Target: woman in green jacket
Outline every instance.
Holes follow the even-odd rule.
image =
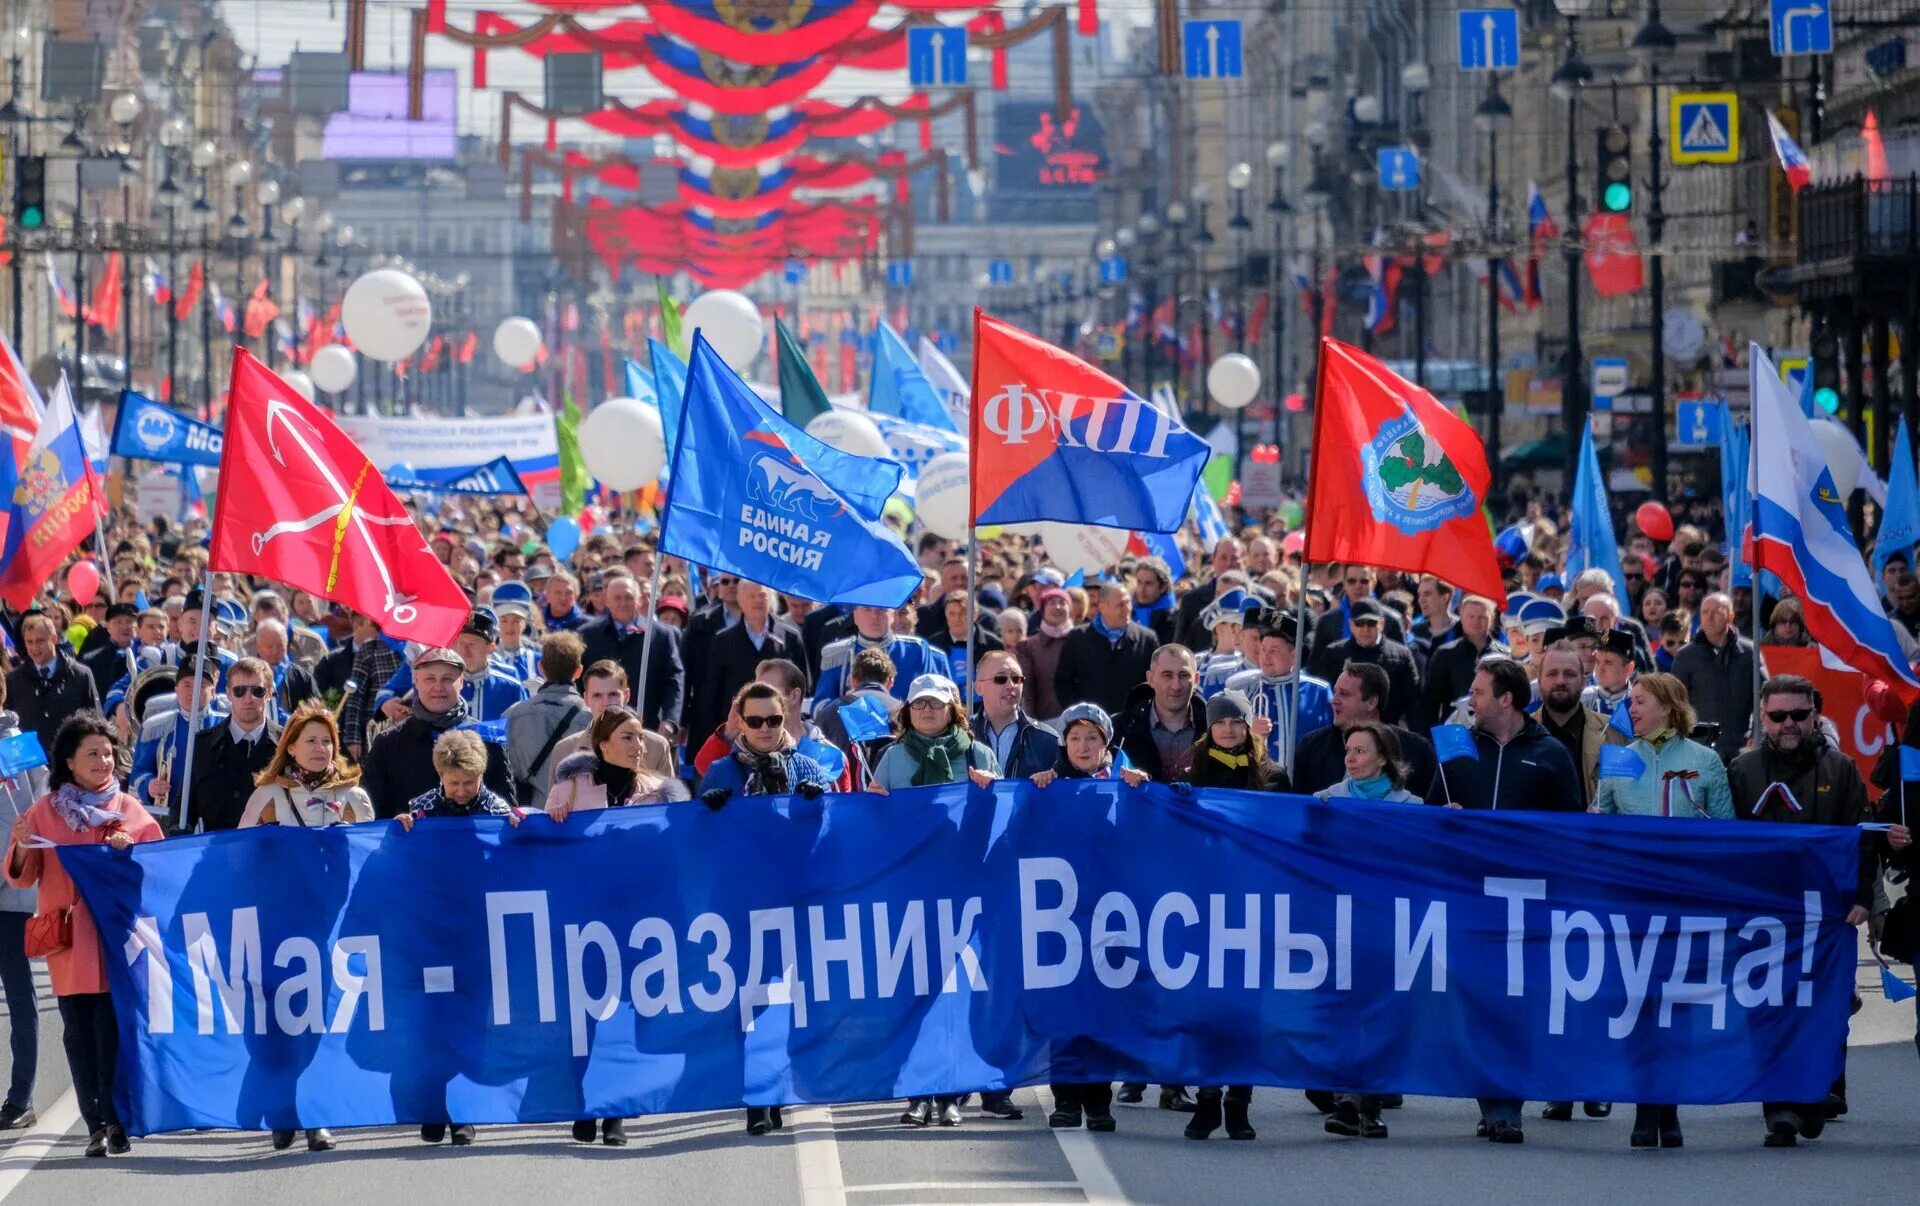
[[[1633,774],[1609,774],[1604,752],[1597,790],[1590,811],[1597,813],[1732,820],[1734,813],[1725,769],[1715,749],[1689,739],[1696,720],[1684,685],[1670,673],[1649,673],[1636,678],[1627,701],[1635,739],[1624,749],[1639,761]],[[1638,1104],[1629,1145],[1636,1148],[1678,1148],[1684,1145],[1675,1105]]]

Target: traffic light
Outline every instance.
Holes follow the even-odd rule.
[[[1633,189],[1630,133],[1624,126],[1610,125],[1597,130],[1599,197],[1599,208],[1604,213],[1627,213],[1633,208]]]
[[[1839,340],[1829,332],[1823,332],[1813,338],[1810,347],[1810,368],[1813,403],[1828,415],[1837,414],[1840,407],[1840,395],[1838,389],[1840,383]]]
[[[22,156],[18,162],[14,217],[16,225],[23,230],[41,229],[46,223],[46,161],[44,156]]]

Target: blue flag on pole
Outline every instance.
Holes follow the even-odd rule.
[[[207,467],[219,467],[224,435],[218,427],[192,418],[130,390],[123,389],[110,444],[111,453],[117,456]]]
[[[921,573],[912,552],[877,517],[898,484],[901,469],[894,462],[839,453],[802,432],[756,396],[696,332],[668,499],[661,521],[661,551],[805,598],[846,605],[901,606],[921,584]]]
[[[889,325],[882,321],[876,325],[873,365],[870,373],[868,410],[877,415],[887,415],[944,431],[957,431],[939,392],[935,390],[909,348]]]
[[[856,695],[848,700],[837,713],[850,739],[856,743],[878,740],[888,737],[891,732],[890,718],[886,706],[870,695]]]
[[[1459,759],[1478,760],[1478,753],[1468,726],[1456,724],[1441,724],[1430,729],[1430,738],[1437,760],[1443,762]]]
[[[1883,965],[1881,969],[1883,992],[1887,1000],[1895,1003],[1912,999],[1920,993],[1914,986],[1908,984],[1889,968]]]
[[[28,730],[0,740],[0,778],[16,778],[29,770],[48,765],[45,751],[36,733]]]
[[[1916,483],[1916,465],[1907,425],[1903,417],[1898,426],[1890,470],[1886,504],[1876,536],[1872,562],[1877,580],[1882,576],[1888,560],[1894,553],[1907,554],[1910,566],[1912,547],[1920,541],[1920,483]]]
[[[1613,710],[1609,721],[1610,727],[1618,731],[1630,739],[1634,738],[1634,733],[1629,708],[1629,702],[1623,698]]]
[[[1625,594],[1624,577],[1604,479],[1598,466],[1590,422],[1582,434],[1579,465],[1572,497],[1572,515],[1566,542],[1566,573],[1569,581],[1580,572],[1592,568],[1604,569],[1611,575],[1617,600]],[[1621,610],[1624,615],[1629,610],[1622,604]]]
[[[1606,745],[1600,749],[1597,771],[1599,777],[1637,778],[1645,771],[1645,763],[1637,753],[1625,746]]]
[[[1920,782],[1920,748],[1901,745],[1899,749],[1899,768],[1901,782]]]
[[[1731,583],[1736,586],[1752,586],[1753,572],[1744,555],[1744,535],[1751,518],[1752,502],[1748,486],[1750,467],[1750,425],[1729,420],[1723,426],[1719,449],[1721,470],[1723,513],[1725,520],[1725,548],[1731,569]]]
[[[654,393],[661,411],[668,461],[671,467],[681,426],[681,415],[688,378],[688,365],[659,341],[649,338],[648,343],[652,359]],[[638,368],[629,362],[628,387],[631,392],[634,386],[633,369]]]

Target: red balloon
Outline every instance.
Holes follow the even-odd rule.
[[[101,582],[100,569],[90,561],[80,561],[73,564],[69,569],[66,576],[66,584],[71,595],[80,606],[85,607],[91,605],[97,596]]]
[[[1281,545],[1283,553],[1288,554],[1301,553],[1304,549],[1305,534],[1303,529],[1296,529],[1285,534],[1282,539]]]
[[[1636,523],[1641,533],[1658,542],[1666,542],[1673,538],[1675,528],[1671,514],[1665,506],[1657,502],[1649,501],[1641,505],[1636,512]]]

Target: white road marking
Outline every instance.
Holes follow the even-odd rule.
[[[906,1193],[937,1191],[1083,1190],[1079,1181],[954,1181],[950,1182],[915,1182],[863,1185],[847,1187],[846,1192],[850,1194],[885,1193],[893,1192]]]
[[[784,1111],[785,1128],[793,1137],[803,1206],[847,1206],[847,1193],[833,1123],[831,1106],[787,1107]]]
[[[37,1165],[80,1120],[76,1094],[69,1088],[41,1117],[35,1127],[23,1133],[0,1152],[0,1202],[4,1200],[20,1186]]]
[[[1103,1139],[1083,1129],[1053,1129],[1049,1128],[1088,1202],[1100,1206],[1117,1206],[1127,1200],[1100,1149]],[[1038,1108],[1045,1114],[1046,1108],[1042,1103]],[[1039,1098],[1039,1090],[1034,1090],[1035,1099]]]

